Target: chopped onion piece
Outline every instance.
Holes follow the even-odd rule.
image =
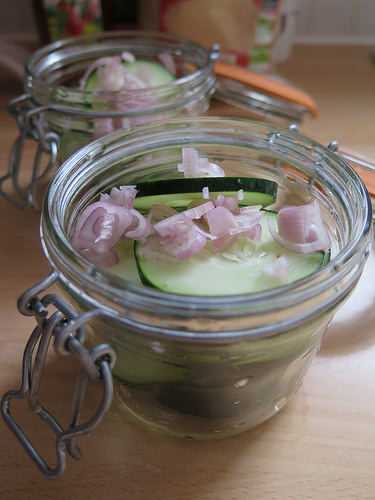
[[[214,207],[213,202],[207,202],[203,204],[176,214],[161,221],[154,225],[155,230],[161,237],[169,235],[171,231],[173,232],[175,228],[187,221],[190,221],[194,219],[199,219],[211,211]],[[178,229],[175,230],[178,231]]]
[[[125,237],[136,240],[143,240],[152,233],[152,227],[148,219],[145,218],[141,213],[134,209],[131,209],[130,211],[133,218],[133,222],[131,228],[125,233]]]
[[[137,194],[136,186],[128,185],[130,186],[121,186],[118,188],[116,187],[112,188],[111,192],[109,197],[112,202],[118,205],[129,209],[133,208],[134,200]]]
[[[180,214],[190,219],[198,219],[202,217],[206,214],[210,212],[214,207],[214,204],[210,201],[207,202],[187,210],[186,210]]]
[[[88,67],[85,72],[80,81],[80,90],[84,90],[85,87],[88,79],[92,73],[102,66],[104,66],[109,65],[113,63],[113,57],[102,57],[97,60],[90,65]]]
[[[216,198],[215,202],[215,206],[218,207],[224,207],[234,213],[239,213],[238,200],[237,198],[231,197],[225,197],[225,196],[221,194]]]
[[[199,157],[199,154],[197,150],[193,148],[182,148],[182,163],[178,164],[177,168],[179,172],[183,173],[185,178],[200,177],[221,177],[225,176],[224,170],[220,167],[214,163],[210,163],[208,159],[203,157]]]
[[[191,221],[186,221],[182,224],[175,225],[180,228],[175,234],[161,240],[160,242],[166,252],[180,260],[186,259],[200,252],[205,246],[207,242],[207,238],[202,234],[199,231],[194,223]]]
[[[214,208],[208,212],[207,217],[207,222],[209,227],[210,233],[214,236],[218,238],[225,236],[231,235],[231,231],[237,228],[236,220],[233,214],[227,208],[219,206]]]
[[[295,252],[300,253],[307,254],[325,250],[329,248],[325,243],[319,240],[309,243],[294,243],[284,239],[278,234],[275,228],[272,225],[268,225],[273,238],[282,246],[286,248]]]
[[[207,186],[202,189],[202,195],[204,199],[209,199],[210,196],[209,189]]]
[[[115,204],[107,199],[103,200],[103,196],[101,201],[93,203],[85,208],[79,217],[74,230],[72,238],[72,246],[79,251],[86,251],[87,255],[94,253],[97,254],[104,254],[109,252],[117,243],[127,229],[131,227],[134,217],[131,210]]]
[[[176,74],[176,66],[174,60],[174,59],[170,53],[170,52],[165,51],[158,54],[158,58],[160,61],[169,72],[170,73],[175,76]]]
[[[126,62],[131,63],[135,62],[136,60],[135,56],[130,52],[126,51],[123,51],[121,55],[121,59]]]
[[[93,134],[94,139],[97,139],[102,137],[110,133],[114,130],[114,126],[113,121],[111,118],[101,118],[97,119],[93,119],[93,126],[94,127]]]
[[[330,240],[328,232],[323,222],[320,211],[319,204],[315,201],[309,204],[298,206],[288,206],[280,209],[277,220],[278,232],[272,224],[269,224],[270,231],[274,239],[281,245],[293,251],[306,254],[329,249],[330,244]]]
[[[100,66],[97,71],[98,86],[98,90],[105,92],[116,92],[120,90],[124,87],[125,83],[125,71],[120,59],[114,57],[111,63]]]

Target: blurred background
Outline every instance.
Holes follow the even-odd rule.
[[[22,79],[23,63],[28,54],[38,46],[63,37],[90,33],[105,29],[152,29],[173,32],[207,45],[219,40],[224,52],[223,57],[227,60],[263,72],[272,71],[274,64],[287,61],[293,46],[298,44],[359,45],[375,46],[375,0],[204,0],[107,0],[14,0],[2,3],[2,14],[0,18],[0,48],[1,80]]]
[[[375,36],[375,0],[13,0],[2,4],[0,23],[0,107],[4,108],[9,99],[23,92],[24,62],[30,53],[42,45],[61,38],[93,33],[103,30],[144,29],[170,32],[208,46],[219,41],[223,59],[288,81],[310,93],[317,102],[320,113],[318,120],[304,120],[303,127],[305,132],[319,141],[325,142],[333,137],[350,147],[375,157],[375,147],[372,123],[374,114],[375,88],[372,83],[375,72],[374,58]],[[353,123],[365,123],[369,126],[353,127]]]

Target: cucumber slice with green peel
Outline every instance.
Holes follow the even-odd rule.
[[[164,180],[141,183],[137,184],[138,193],[134,203],[134,208],[143,212],[149,211],[154,204],[164,204],[176,209],[182,209],[186,208],[193,202],[201,200],[203,203],[202,190],[205,186],[209,188],[210,198],[215,198],[220,194],[227,196],[236,196],[239,190],[243,189],[243,200],[239,200],[239,204],[244,206],[253,205],[267,206],[271,204],[276,200],[277,188],[277,183],[269,180],[263,179],[240,177],[201,177],[188,179],[184,178]]]
[[[122,239],[116,246],[116,250],[118,254],[119,258],[119,262],[115,266],[111,267],[111,272],[113,272],[122,278],[134,284],[142,286],[142,282],[140,279],[137,264],[135,259],[134,250],[134,241],[130,240]]]
[[[147,84],[147,87],[155,87],[167,84],[175,80],[175,76],[170,73],[165,67],[158,63],[149,61],[141,61],[130,62],[123,62],[124,67],[128,73],[139,78]],[[94,72],[88,79],[84,90],[92,92],[98,90],[98,83],[97,72]]]
[[[114,375],[118,380],[133,384],[162,383],[179,383],[187,378],[188,371],[185,367],[165,362],[162,358],[158,359],[154,356],[140,355],[135,354],[130,351],[126,352],[121,351],[121,356],[120,361],[113,370]]]
[[[156,239],[151,238],[145,243],[135,243],[135,256],[138,267],[140,278],[144,284],[156,288],[165,292],[188,295],[213,296],[253,293],[277,287],[303,278],[313,273],[327,262],[327,252],[318,252],[311,254],[299,254],[288,250],[280,245],[272,238],[268,225],[277,215],[269,212],[263,214],[262,223],[262,236],[260,242],[255,243],[247,238],[240,238],[229,248],[225,252],[215,253],[208,246],[197,255],[183,261],[178,260],[166,254],[161,247],[154,246],[150,252],[150,245],[157,245]],[[286,257],[288,264],[288,275],[285,281],[269,275],[264,270],[280,256]]]

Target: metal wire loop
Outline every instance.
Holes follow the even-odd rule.
[[[36,107],[29,95],[24,94],[10,101],[8,108],[9,113],[15,118],[19,133],[12,146],[8,163],[8,172],[0,178],[0,195],[11,203],[21,208],[29,206],[39,208],[37,192],[42,180],[56,167],[58,154],[59,138],[57,134],[48,129],[45,117],[45,113],[49,110],[49,106],[42,106]],[[23,168],[24,164],[23,158],[26,144],[29,139],[37,143],[30,174]],[[43,156],[49,157],[46,161]]]
[[[37,324],[28,341],[23,355],[21,383],[19,389],[8,391],[3,397],[0,404],[1,412],[5,422],[42,473],[48,478],[54,478],[62,475],[65,469],[67,452],[72,458],[78,459],[81,455],[77,442],[77,438],[92,431],[99,425],[110,406],[113,396],[113,384],[111,370],[117,358],[111,346],[105,344],[93,347],[90,351],[83,344],[85,339],[84,328],[86,323],[94,317],[106,315],[104,311],[99,309],[80,315],[65,301],[55,294],[47,294],[41,297],[38,296],[58,280],[57,272],[52,273],[25,292],[19,299],[18,308],[22,314],[35,317]],[[80,363],[80,370],[74,392],[70,423],[65,430],[55,417],[39,400],[38,396],[48,352],[53,338],[57,352],[67,355],[74,355]],[[15,419],[11,410],[11,401],[16,400],[26,400],[32,412],[40,418],[55,434],[56,464],[52,468],[36,449],[22,428]],[[80,423],[81,411],[89,383],[101,384],[102,397],[93,415],[86,422]],[[49,315],[49,307],[56,309]]]

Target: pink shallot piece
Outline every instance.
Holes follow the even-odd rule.
[[[328,249],[330,245],[330,238],[321,216],[319,205],[316,200],[308,204],[299,206],[288,206],[280,209],[277,220],[278,232],[270,224],[270,231],[274,239],[281,245],[296,252],[303,253],[311,253]]]
[[[102,195],[102,197],[109,196],[106,199],[117,205],[130,209],[133,208],[134,202],[134,198],[135,200],[137,194],[137,190],[135,186],[120,186],[119,188],[115,187],[111,189],[110,195]]]
[[[109,202],[104,201],[100,201],[87,206],[78,219],[73,236],[72,242],[74,247],[79,250],[94,246],[100,241],[102,249],[104,240],[106,242],[104,251],[114,246],[119,240],[121,236],[132,223],[133,217],[129,210]]]
[[[134,209],[131,209],[130,212],[133,217],[133,222],[129,230],[125,233],[124,237],[136,240],[143,240],[147,237],[152,233],[152,227],[149,220],[144,217],[141,213]]]
[[[207,215],[207,222],[209,227],[210,233],[214,236],[218,238],[231,235],[231,231],[237,228],[236,220],[233,214],[225,207],[220,206],[212,209]]]
[[[239,213],[239,210],[238,199],[233,197],[227,197],[221,194],[216,198],[215,202],[215,206],[218,207],[224,207],[234,213]]]
[[[175,231],[178,232],[179,230],[178,226],[187,221],[190,221],[194,219],[199,219],[211,211],[214,207],[213,203],[210,201],[203,204],[176,214],[161,221],[154,225],[154,229],[161,237],[168,236]]]
[[[82,90],[84,89],[89,78],[94,71],[103,66],[107,66],[112,64],[114,58],[112,57],[102,57],[95,61],[95,62],[88,66],[80,81],[80,89]]]
[[[98,119],[94,119],[93,122],[93,138],[96,139],[100,138],[110,133],[114,130],[114,124],[112,119],[110,118],[100,118]]]
[[[100,66],[97,71],[97,82],[98,90],[105,92],[116,92],[120,90],[124,87],[125,83],[125,71],[122,62],[120,58],[113,58],[111,63]]]
[[[228,246],[235,241],[233,237],[242,235],[257,242],[260,238],[262,229],[260,224],[261,216],[260,211],[252,211],[247,214],[243,214],[235,215],[227,208],[223,206],[219,206],[210,211],[206,216],[206,218],[209,228],[211,234],[221,241],[214,242],[214,248],[217,250]]]
[[[132,63],[134,63],[136,60],[135,56],[130,52],[126,51],[123,51],[121,55],[121,59],[125,62]]]
[[[177,168],[179,172],[183,173],[185,178],[200,177],[224,177],[225,175],[224,170],[219,166],[215,164],[210,162],[207,158],[201,157],[196,149],[187,147],[182,149],[182,163],[178,164]]]
[[[201,218],[215,207],[212,202],[207,202],[195,207],[184,211],[184,212],[173,215],[161,221],[154,225],[154,230],[160,238],[160,243],[167,253],[179,259],[186,259],[198,253],[203,249],[207,242],[207,236],[193,221]]]
[[[176,66],[173,58],[170,52],[165,51],[158,54],[158,58],[159,60],[169,72],[170,73],[175,76],[176,74]]]
[[[146,110],[155,105],[155,97],[149,94],[145,95],[129,91],[144,89],[149,86],[148,81],[137,76],[129,72],[123,62],[131,63],[135,61],[134,55],[129,52],[123,52],[121,56],[105,57],[99,59],[88,67],[80,81],[80,89],[84,90],[89,78],[95,70],[97,73],[97,82],[95,90],[97,97],[108,103],[112,107],[114,111],[123,112],[138,110]],[[94,138],[100,138],[117,129],[127,129],[133,126],[139,125],[150,121],[150,116],[141,116],[106,118],[98,118],[93,120],[93,134]]]
[[[80,216],[75,227],[72,239],[72,246],[85,255],[94,263],[99,263],[104,266],[113,265],[117,256],[114,247],[122,237],[129,237],[133,239],[145,239],[151,232],[151,226],[148,220],[136,210],[132,208],[134,191],[133,186],[127,186],[119,189],[110,195],[102,195],[101,200],[86,207]],[[114,194],[116,202],[111,198]]]
[[[198,253],[203,249],[207,242],[207,238],[200,232],[195,224],[190,220],[185,220],[184,222],[176,225],[178,229],[176,230],[167,237],[161,238],[160,243],[168,254],[172,255],[180,260],[186,259]]]

